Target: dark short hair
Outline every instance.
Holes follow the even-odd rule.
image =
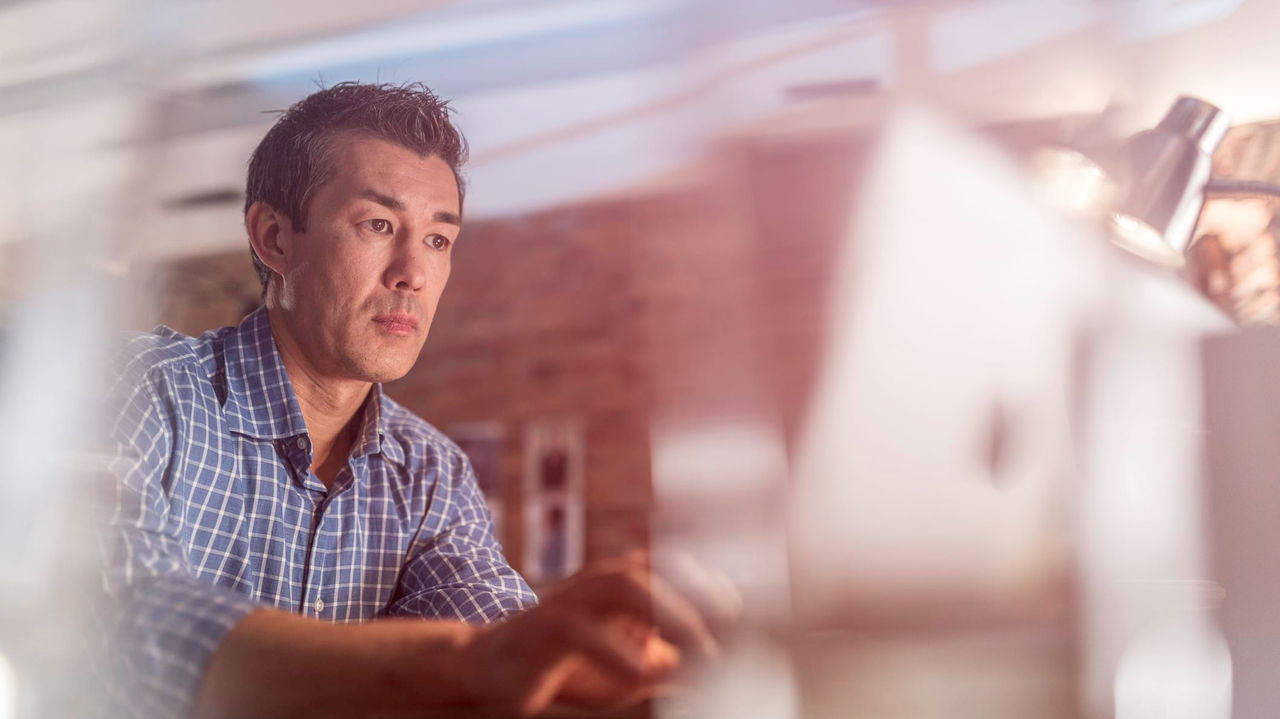
[[[461,169],[469,154],[465,139],[451,121],[451,108],[422,83],[400,85],[345,82],[315,92],[284,111],[257,146],[249,162],[244,210],[246,214],[253,204],[262,200],[289,219],[295,232],[305,232],[310,200],[318,188],[331,178],[334,171],[332,138],[341,133],[354,132],[394,142],[423,156],[436,155],[451,167],[458,186],[460,209],[465,190]],[[271,272],[250,246],[253,263],[265,292]]]

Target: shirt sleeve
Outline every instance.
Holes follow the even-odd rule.
[[[223,637],[243,616],[259,607],[251,598],[197,579],[191,570],[177,523],[169,512],[177,412],[174,400],[163,382],[149,378],[133,384],[123,379],[109,395],[116,397],[108,411],[111,470],[115,483],[101,536],[105,555],[104,587],[109,601],[103,611],[107,647],[105,673],[108,693],[120,710],[140,717],[182,717],[190,715],[204,669]]]
[[[432,514],[439,513],[444,529],[433,536],[422,538],[403,568],[395,594],[387,609],[389,615],[463,620],[474,623],[494,622],[535,605],[537,598],[525,581],[507,562],[493,534],[492,520],[469,461],[457,450],[452,472],[443,473],[424,520],[424,526],[431,524]]]

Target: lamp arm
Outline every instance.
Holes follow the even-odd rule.
[[[1204,195],[1209,196],[1232,195],[1243,195],[1264,198],[1275,198],[1280,199],[1280,186],[1266,182],[1258,181],[1249,181],[1225,179],[1212,179],[1204,186]]]

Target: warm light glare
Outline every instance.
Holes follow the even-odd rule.
[[[1033,169],[1037,193],[1049,205],[1086,218],[1100,218],[1113,207],[1118,195],[1118,187],[1111,177],[1097,163],[1078,151],[1063,147],[1049,147],[1038,150],[1033,157]]]
[[[1146,260],[1168,267],[1182,267],[1185,263],[1185,258],[1174,250],[1156,230],[1146,223],[1130,215],[1116,213],[1110,217],[1111,240],[1118,246]]]

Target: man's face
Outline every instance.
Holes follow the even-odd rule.
[[[424,342],[450,271],[451,249],[459,231],[459,191],[450,167],[437,156],[422,157],[400,145],[368,137],[350,135],[333,138],[333,177],[311,197],[305,233],[295,233],[286,220],[279,232],[288,259],[280,277],[279,300],[291,335],[313,370],[327,376],[379,383],[402,377],[412,368]]]

